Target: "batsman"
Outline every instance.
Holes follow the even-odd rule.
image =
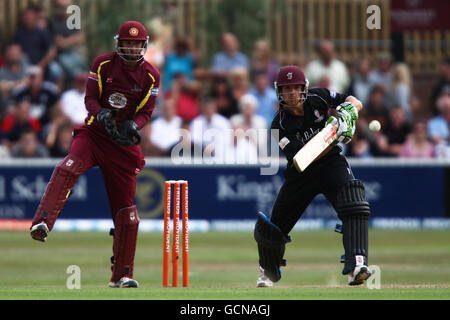
[[[259,212],[254,230],[254,236],[257,243],[259,255],[260,275],[257,281],[257,287],[272,287],[274,282],[281,280],[281,267],[286,265],[284,258],[286,243],[291,241],[289,234],[315,196],[322,193],[335,209],[342,223],[343,245],[345,252],[345,259],[342,274],[348,276],[348,285],[360,285],[371,276],[368,266],[368,221],[370,214],[370,206],[366,200],[363,182],[355,178],[348,162],[341,152],[340,142],[345,144],[351,141],[358,118],[358,113],[363,107],[360,101],[352,96],[348,96],[323,88],[308,88],[309,84],[302,69],[296,66],[285,66],[279,70],[275,84],[280,108],[272,122],[271,128],[279,131],[279,145],[288,160],[287,168],[284,173],[284,181],[275,201],[270,218]],[[304,170],[299,172],[293,162],[298,151],[330,122],[337,126],[336,135],[337,139]],[[330,116],[331,111],[335,111],[336,116]]]
[[[112,274],[109,287],[138,287],[138,282],[133,279],[134,260],[138,230],[140,220],[134,201],[137,174],[141,171],[145,163],[144,157],[139,144],[141,140],[139,130],[150,120],[158,92],[160,77],[159,71],[143,59],[148,43],[148,37],[144,26],[136,21],[127,21],[120,26],[115,37],[116,51],[101,55],[94,60],[86,87],[85,104],[88,114],[84,124],[75,128],[73,134],[73,140],[68,154],[55,168],[33,219],[30,233],[33,239],[44,242],[52,229],[78,178],[87,170],[95,166],[99,167],[103,176],[114,226],[110,233],[113,237]]]

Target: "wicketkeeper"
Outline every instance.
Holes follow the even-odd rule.
[[[134,201],[136,182],[136,176],[145,164],[144,157],[139,144],[141,139],[139,131],[150,119],[158,92],[160,77],[159,71],[143,59],[148,43],[148,37],[144,26],[136,21],[127,21],[121,25],[116,36],[116,51],[98,56],[93,63],[86,89],[85,104],[88,114],[84,125],[75,128],[73,141],[68,155],[56,167],[33,219],[31,229],[32,238],[39,241],[45,241],[80,175],[91,167],[98,166],[101,170],[109,201],[114,227],[110,232],[113,237],[112,275],[109,287],[138,287],[138,282],[133,279],[134,258],[138,231],[139,218]]]
[[[271,129],[279,130],[279,145],[288,160],[287,168],[284,173],[285,179],[274,204],[270,218],[259,212],[254,231],[259,253],[259,262],[261,273],[257,281],[257,287],[270,287],[281,278],[281,268],[287,262],[283,259],[286,243],[291,241],[289,234],[315,196],[322,193],[333,206],[342,222],[343,244],[345,251],[345,261],[342,274],[348,275],[348,285],[360,285],[371,275],[368,266],[368,221],[370,214],[370,206],[366,200],[363,182],[355,178],[345,157],[340,154],[342,150],[337,143],[330,148],[301,173],[294,167],[293,158],[304,145],[327,124],[331,122],[338,123],[337,142],[348,143],[352,140],[359,111],[363,108],[360,101],[352,96],[348,96],[323,88],[308,89],[308,82],[303,71],[298,66],[285,66],[279,70],[275,84],[280,108],[273,120]],[[337,110],[337,118],[328,115],[331,107]]]

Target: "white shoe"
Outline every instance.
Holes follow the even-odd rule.
[[[109,283],[109,287],[114,288],[136,288],[138,287],[138,283],[136,280],[125,277],[122,277],[119,281],[115,282],[111,282]]]
[[[364,266],[364,257],[362,256],[355,256],[356,262],[356,266],[353,272],[349,273],[348,276],[348,284],[352,286],[356,285],[360,285],[371,276],[371,273],[369,269],[365,264]]]
[[[256,282],[256,286],[259,287],[273,287],[273,283],[264,273],[264,269],[260,267],[260,269],[261,273]]]
[[[35,225],[31,228],[30,233],[31,237],[36,240],[38,241],[45,242],[46,240],[46,238],[49,232],[49,230],[46,224],[47,223],[42,222],[40,223]]]

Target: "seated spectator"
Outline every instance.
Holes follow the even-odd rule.
[[[366,105],[370,92],[372,88],[373,84],[369,79],[369,74],[371,70],[370,61],[366,58],[362,58],[358,63],[356,73],[352,77],[350,85],[348,94],[354,96],[360,100],[364,106]]]
[[[364,134],[364,133],[360,132],[356,132],[353,138],[349,144],[347,144],[346,156],[350,157],[363,158],[373,158],[373,156],[370,151],[370,145],[368,140]]]
[[[259,40],[255,42],[253,50],[253,54],[251,62],[251,66],[252,76],[259,72],[264,71],[268,78],[269,83],[273,83],[276,79],[279,67],[280,67],[278,61],[271,57],[268,41],[264,40]]]
[[[411,123],[413,115],[411,109],[411,94],[412,80],[411,75],[409,69],[405,63],[399,63],[393,68],[392,73],[392,83],[391,87],[387,90],[387,103],[389,108],[396,106],[400,106],[404,110],[407,121]]]
[[[31,102],[31,108],[30,112],[32,116],[38,119],[43,124],[47,124],[49,120],[50,109],[59,103],[59,96],[57,87],[52,83],[44,80],[41,68],[37,66],[32,66],[27,71],[27,84],[12,90],[8,104],[17,104],[17,102],[25,99]]]
[[[369,94],[367,103],[364,106],[362,113],[366,116],[369,123],[373,120],[378,120],[383,128],[387,124],[389,113],[387,106],[385,103],[385,99],[384,90],[381,86],[374,86]]]
[[[195,80],[189,80],[184,73],[179,73],[174,76],[172,89],[165,94],[165,99],[171,99],[175,105],[176,113],[181,119],[186,121],[190,121],[195,118],[199,114],[198,107],[199,102],[199,98],[201,91],[201,83]]]
[[[389,112],[389,119],[387,125],[383,129],[382,135],[376,135],[377,137],[376,143],[379,150],[376,151],[377,155],[380,155],[381,150],[381,155],[388,156],[398,157],[400,153],[402,147],[411,131],[410,124],[406,121],[405,112],[400,106],[392,108]]]
[[[51,157],[56,158],[64,158],[69,152],[70,148],[73,138],[73,130],[74,128],[71,122],[66,122],[59,126],[58,126],[56,134],[54,139],[49,139],[50,136],[48,136],[46,143]]]
[[[59,82],[63,79],[69,82],[74,79],[77,74],[86,71],[86,64],[83,57],[86,57],[85,36],[81,29],[69,29],[67,25],[67,17],[68,19],[67,7],[72,4],[72,0],[56,0],[56,13],[51,19],[50,24],[50,28],[53,34],[54,42],[57,48],[57,55],[54,61],[50,64],[51,74],[55,75],[55,79],[52,79]]]
[[[437,84],[435,84],[432,91],[431,100],[431,105],[434,106],[432,107],[437,106],[437,101],[441,95],[444,92],[450,95],[450,58],[446,56],[442,61],[440,65],[439,72],[440,78]],[[436,116],[439,112],[439,110],[433,110]]]
[[[278,106],[278,101],[275,89],[270,85],[266,72],[262,71],[256,71],[254,75],[254,85],[250,88],[249,93],[256,97],[258,101],[258,107],[256,111],[256,114],[262,117],[266,120],[267,126],[270,127]]]
[[[181,140],[180,131],[182,120],[176,113],[175,101],[172,99],[165,99],[163,104],[162,111],[162,115],[156,119],[151,123],[151,132],[149,137],[151,144],[160,152],[156,152],[161,156],[169,156],[171,148]]]
[[[17,143],[17,144],[12,147],[11,154],[13,158],[45,158],[49,157],[49,153],[45,146],[39,142],[37,137],[36,132],[30,129],[26,129],[21,133],[20,138]]]
[[[217,113],[217,105],[214,99],[210,98],[206,98],[202,103],[201,114],[192,121],[190,125],[191,140],[193,144],[202,146],[205,158],[211,157],[220,162],[224,162],[229,156],[233,156],[231,140],[231,126],[229,120]]]
[[[65,116],[69,118],[74,125],[83,124],[86,118],[88,113],[84,103],[85,94],[86,88],[86,84],[88,77],[88,73],[81,73],[76,76],[74,83],[74,88],[68,90],[64,92],[61,96],[61,109]]]
[[[10,146],[18,141],[22,133],[27,130],[30,129],[38,135],[41,131],[42,126],[38,119],[32,116],[30,112],[31,105],[29,101],[25,99],[18,101],[17,105],[12,109],[12,113],[4,118],[1,124],[1,130],[9,145]]]
[[[262,150],[267,154],[266,148],[267,146],[267,124],[264,118],[255,114],[255,112],[258,108],[258,101],[252,94],[245,94],[239,101],[239,105],[240,113],[231,117],[230,121],[232,128],[234,131],[236,160],[241,161],[258,159],[258,150]]]
[[[379,85],[383,89],[385,93],[388,91],[391,86],[392,82],[392,75],[391,71],[392,65],[391,58],[389,54],[383,52],[378,55],[377,62],[377,68],[369,73],[369,79],[371,83],[375,86]]]
[[[249,86],[248,71],[244,68],[240,67],[236,67],[231,69],[228,75],[234,99],[238,102],[242,96],[248,92]]]
[[[216,75],[213,79],[211,88],[209,96],[215,99],[216,105],[218,109],[218,113],[224,117],[229,118],[233,115],[239,113],[237,102],[233,95],[232,88],[227,79],[227,78],[220,76]]]
[[[172,87],[172,83],[173,79],[176,74],[184,74],[189,81],[194,80],[194,71],[196,63],[193,55],[190,51],[189,43],[185,40],[180,38],[176,40],[175,39],[174,50],[168,54],[166,58],[164,67],[162,71],[163,79],[163,85],[164,91],[170,90]]]
[[[21,14],[20,23],[16,31],[14,38],[14,42],[19,44],[24,52],[27,56],[30,64],[38,66],[45,71],[48,65],[56,56],[57,52],[52,40],[52,36],[51,32],[38,26],[38,12],[36,8],[27,6]]]
[[[26,58],[23,54],[20,45],[16,44],[11,44],[6,47],[5,60],[5,65],[0,68],[0,105],[6,106],[8,97],[11,91],[15,88],[25,84],[26,82],[26,71],[28,67],[28,63]],[[0,113],[4,115],[8,114],[8,111],[3,108]]]
[[[317,49],[318,59],[314,60],[307,64],[305,72],[307,77],[310,82],[310,86],[317,86],[323,76],[327,76],[330,82],[330,89],[342,93],[346,92],[350,83],[350,77],[346,65],[341,61],[335,58],[335,53],[334,44],[330,41],[321,41]]]
[[[428,134],[432,142],[436,144],[450,144],[450,94],[443,93],[438,99],[437,102],[437,110],[439,110],[439,114],[431,119],[428,123]]]
[[[427,120],[419,119],[413,123],[413,128],[412,132],[408,137],[405,143],[402,145],[399,156],[403,158],[433,158],[435,153],[434,146],[428,139],[427,134]]]
[[[237,67],[241,67],[249,70],[249,62],[247,56],[239,51],[239,43],[235,35],[231,33],[224,33],[222,36],[222,45],[223,51],[216,53],[213,58],[212,69],[213,73],[217,74],[226,75],[232,68]]]

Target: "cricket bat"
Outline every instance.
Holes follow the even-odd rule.
[[[333,143],[337,138],[337,132],[338,126],[337,120],[328,124],[297,152],[293,159],[294,164],[299,172],[303,172],[312,162],[318,158],[324,153],[330,149]]]

